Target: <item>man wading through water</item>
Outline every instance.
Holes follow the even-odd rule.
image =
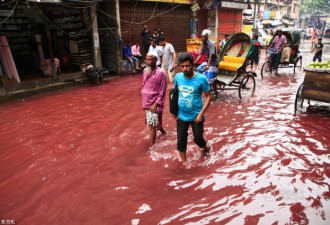
[[[166,96],[167,78],[164,70],[155,65],[158,57],[156,52],[149,52],[146,57],[146,67],[143,72],[143,76],[142,89],[141,91],[142,95],[142,107],[146,114],[146,123],[149,127],[150,131],[150,146],[155,145],[156,137],[156,130],[159,130],[163,134],[167,133],[162,126],[162,115]]]
[[[203,75],[193,70],[193,56],[188,53],[183,53],[179,59],[180,66],[182,73],[176,74],[174,81],[174,87],[178,86],[179,94],[178,102],[179,106],[178,116],[172,115],[177,121],[177,150],[179,151],[181,159],[183,165],[185,165],[187,160],[186,155],[187,146],[188,128],[191,125],[193,131],[194,141],[201,149],[202,154],[208,153],[211,148],[203,137],[204,114],[209,106],[211,99],[211,93],[207,78]],[[206,97],[204,104],[203,105],[202,95],[203,91]]]

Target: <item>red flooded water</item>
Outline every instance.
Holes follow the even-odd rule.
[[[144,114],[141,108],[140,90],[141,86],[141,75],[130,76],[112,79],[100,86],[86,86],[0,105],[0,142],[1,146],[0,157],[0,219],[15,219],[16,224],[202,224],[325,224],[330,224],[330,159],[329,155],[330,137],[330,111],[326,109],[304,109],[295,114],[294,109],[295,92],[303,78],[303,72],[295,76],[287,71],[276,77],[267,77],[263,80],[257,79],[256,96],[250,100],[240,101],[236,92],[228,91],[212,102],[206,114],[205,136],[212,146],[212,154],[202,159],[189,135],[188,155],[189,165],[185,168],[180,165],[176,145],[175,121],[169,116],[168,106],[164,113],[164,126],[168,133],[164,136],[158,135],[157,144],[148,152],[148,130],[144,123]]]

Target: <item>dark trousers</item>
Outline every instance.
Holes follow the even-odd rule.
[[[150,45],[147,41],[147,43],[143,43],[145,54],[146,55],[147,54],[149,50]]]
[[[313,62],[317,61],[316,60],[317,58],[319,62],[323,62],[322,61],[321,57],[322,59],[322,54],[315,54],[313,58]]]
[[[179,119],[178,121],[177,119],[177,150],[182,152],[186,152],[187,147],[188,129],[191,124],[191,126],[193,131],[194,141],[200,148],[204,148],[206,146],[206,142],[204,138],[203,137],[203,129],[204,121],[199,123],[191,122],[185,122]]]

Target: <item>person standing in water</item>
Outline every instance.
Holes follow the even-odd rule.
[[[150,146],[154,145],[156,140],[156,131],[159,130],[163,134],[167,133],[162,126],[162,118],[163,110],[165,102],[167,82],[167,78],[165,73],[163,69],[159,68],[156,64],[158,55],[154,52],[149,52],[146,57],[146,67],[143,72],[143,76],[142,89],[141,91],[142,95],[142,107],[145,111],[146,117],[146,123],[150,130]]]
[[[188,53],[183,53],[179,59],[180,66],[182,73],[176,74],[174,81],[174,87],[177,87],[179,91],[179,97],[178,101],[179,107],[178,116],[172,115],[177,122],[177,149],[179,152],[183,166],[187,161],[186,153],[187,147],[188,128],[191,124],[195,143],[200,147],[202,153],[204,154],[208,153],[211,147],[210,146],[203,137],[203,130],[205,118],[204,114],[209,106],[211,101],[211,93],[207,78],[203,75],[193,70],[194,64],[193,56]],[[202,93],[204,93],[206,97],[205,101],[203,104]]]

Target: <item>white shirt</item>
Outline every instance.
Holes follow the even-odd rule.
[[[152,45],[150,45],[148,53],[150,52],[154,52],[158,55],[157,62],[157,66],[160,65],[161,65],[160,56],[162,56],[162,49],[161,47],[156,45],[155,49]]]

